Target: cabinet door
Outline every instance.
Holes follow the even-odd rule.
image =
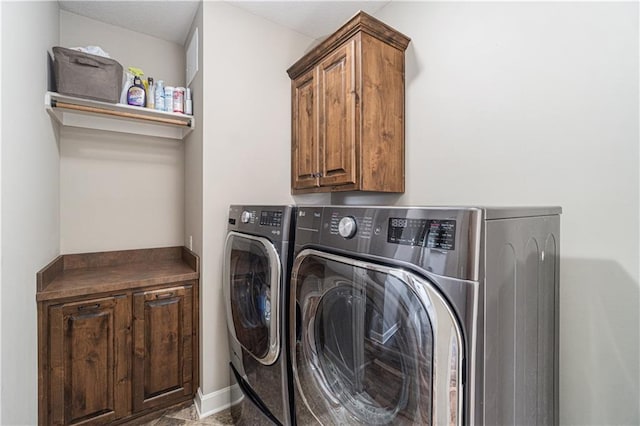
[[[137,293],[133,295],[134,335],[133,394],[134,412],[168,403],[174,400],[178,401],[192,395],[193,373],[193,285],[185,285]]]
[[[104,424],[130,414],[130,402],[128,359],[131,349],[129,337],[130,309],[129,299],[125,296],[115,296],[50,306],[49,311],[49,357],[50,371],[48,395],[49,424]]]
[[[319,173],[317,133],[318,129],[317,102],[315,77],[315,70],[313,69],[299,77],[292,82],[293,95],[292,100],[292,188],[297,189],[311,188],[318,185],[317,173]]]
[[[351,184],[356,183],[356,141],[357,133],[356,100],[356,75],[355,46],[357,39],[355,38],[338,48],[330,55],[319,63],[318,70],[319,124],[319,132],[321,168],[320,186]]]

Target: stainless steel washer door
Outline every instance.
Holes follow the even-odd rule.
[[[280,297],[281,265],[279,256],[273,244],[267,239],[234,232],[230,232],[227,237],[225,246],[223,287],[229,332],[237,342],[262,364],[269,365],[276,361],[280,352]]]
[[[294,265],[292,283],[299,318],[293,338],[292,355],[295,380],[302,402],[321,424],[348,424],[379,425],[390,424],[459,425],[462,421],[462,338],[460,328],[449,306],[428,281],[409,272],[313,250],[304,250],[297,257]]]

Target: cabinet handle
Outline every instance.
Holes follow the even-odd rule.
[[[168,293],[158,294],[156,295],[156,299],[160,299],[173,297],[174,296],[174,292],[170,292]]]
[[[97,304],[79,306],[78,309],[78,311],[90,310],[95,309],[97,309],[101,306],[100,305],[99,303],[95,303]]]

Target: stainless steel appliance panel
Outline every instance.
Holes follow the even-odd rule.
[[[411,423],[415,424],[516,425],[558,424],[558,403],[559,236],[561,207],[433,207],[301,206],[297,218],[296,257],[291,289],[290,316],[295,319],[290,330],[291,353],[296,383],[294,387],[296,413],[299,424],[372,424]],[[418,336],[425,327],[409,321],[394,321],[404,308],[392,294],[407,286],[407,280],[389,280],[395,274],[404,274],[439,296],[460,332],[460,386],[451,392],[461,399],[446,421],[436,397],[438,386],[432,387],[431,400],[416,403],[422,415],[407,410],[410,404],[382,404],[401,400],[402,391],[385,395],[374,390],[382,385],[382,373],[377,383],[365,366],[375,365],[376,355],[366,351],[367,342],[383,341],[403,328]],[[419,368],[438,382],[438,367],[422,363]],[[433,334],[422,341],[441,342],[447,336],[432,325]],[[430,393],[413,387],[413,396],[426,397]],[[348,396],[359,390],[362,401]],[[370,319],[374,317],[383,318],[378,326]],[[389,300],[388,304],[375,304],[372,300]],[[333,389],[333,399],[323,389]],[[418,298],[424,306],[434,304]],[[416,304],[411,310],[422,312]]]
[[[290,266],[295,206],[281,206],[233,205],[229,210],[224,259],[223,288],[229,333],[230,365],[231,382],[236,383],[242,392],[242,397],[232,403],[231,413],[236,423],[256,425],[292,424],[291,384],[288,343],[285,338],[288,318],[288,289]]]

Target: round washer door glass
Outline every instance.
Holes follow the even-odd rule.
[[[459,424],[459,389],[461,377],[460,332],[449,312],[439,310],[435,305],[443,303],[434,299],[413,276],[405,272],[307,249],[299,255],[294,266],[294,281],[298,319],[293,359],[295,380],[302,400],[313,416],[322,423],[375,425],[394,424]],[[443,321],[450,332],[442,334]]]
[[[279,256],[271,243],[263,238],[234,233],[229,233],[225,249],[224,290],[227,308],[227,320],[230,333],[251,355],[264,364],[274,363],[279,353],[279,315],[280,267]]]

